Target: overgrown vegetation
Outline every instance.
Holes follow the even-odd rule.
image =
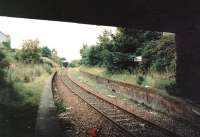
[[[63,65],[63,62],[67,59],[58,57],[57,52],[55,49],[50,50],[47,46],[41,47],[40,48],[40,43],[38,39],[33,40],[31,39],[27,39],[29,40],[24,40],[22,46],[22,50],[16,49],[15,58],[17,61],[22,62],[28,64],[33,63],[31,64],[36,64],[47,63],[46,61],[45,59],[47,58],[51,60],[51,61],[48,62],[49,65],[52,66],[54,66],[55,63],[61,65]],[[53,60],[54,64],[52,62]]]
[[[171,75],[171,73],[158,73],[149,71],[148,74],[146,74],[144,75],[138,72],[134,72],[130,74],[130,72],[126,70],[123,71],[119,73],[111,73],[104,68],[101,67],[81,66],[79,69],[82,71],[90,73],[111,79],[128,83],[136,85],[140,85],[146,87],[150,87],[159,89],[164,90],[169,90],[166,88],[170,88],[172,87],[168,87],[173,85],[175,81],[174,78],[169,78]]]
[[[78,60],[75,60],[71,61],[68,65],[68,67],[73,67],[71,68],[76,67],[80,66],[80,61]]]
[[[63,100],[58,100],[54,102],[56,103],[55,104],[57,108],[57,110],[59,114],[65,112],[66,110],[65,106],[64,105]]]
[[[115,34],[104,30],[103,34],[98,37],[98,42],[94,45],[90,45],[84,44],[80,51],[81,57],[80,64],[86,66],[95,67],[106,68],[105,74],[110,77],[114,77],[117,79],[124,79],[126,82],[126,79],[132,79],[128,82],[139,84],[137,85],[149,86],[162,89],[167,89],[171,88],[174,83],[175,85],[175,68],[176,56],[174,36],[173,34],[164,34],[159,32],[145,31],[132,29],[122,28],[118,28]],[[136,60],[136,59],[139,56],[143,57],[141,62]]]
[[[43,89],[45,82],[48,77],[53,71],[54,67],[58,67],[62,63],[61,59],[57,55],[55,50],[51,51],[48,47],[39,47],[39,40],[26,40],[23,42],[22,49],[12,49],[8,42],[0,43],[0,130],[0,136],[5,137],[34,137],[36,119],[38,106],[39,104],[40,94]]]

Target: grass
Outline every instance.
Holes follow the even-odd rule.
[[[66,108],[62,99],[58,97],[55,98],[54,96],[55,105],[57,109],[57,113],[60,114],[66,112]]]
[[[97,75],[107,78],[119,81],[124,82],[131,84],[154,88],[162,90],[166,90],[166,87],[172,85],[170,84],[175,82],[175,78],[171,78],[172,74],[168,72],[164,73],[160,73],[152,71],[149,72],[145,75],[142,74],[138,72],[135,72],[131,74],[127,71],[125,71],[121,73],[112,74],[108,72],[107,71],[105,68],[93,67],[81,66],[79,69],[83,71],[91,73]]]
[[[34,136],[35,128],[35,124],[37,115],[37,111],[40,97],[40,94],[42,90],[46,80],[49,76],[49,75],[43,68],[39,66],[31,67],[30,65],[18,64],[17,64],[14,71],[10,71],[8,77],[8,82],[1,88],[0,93],[0,137],[32,137]],[[26,80],[26,76],[28,79],[30,80]]]
[[[94,87],[96,91],[102,93],[107,96],[110,95],[112,96],[115,95],[114,93],[110,92],[111,91],[107,88],[106,87],[106,86],[101,84],[97,84],[97,82],[93,80],[90,79],[90,78],[82,76],[78,70],[76,69],[72,69],[74,70],[70,71],[70,75],[72,75],[72,76],[77,78],[80,82],[85,83],[91,86],[92,87]],[[67,82],[69,81],[64,81]]]
[[[58,92],[58,88],[57,90],[56,85],[57,84],[53,83],[53,95],[55,104],[57,111],[57,115],[59,122],[62,134],[63,137],[66,136],[72,137],[76,136],[76,131],[75,126],[74,124],[70,118],[71,112],[70,114],[70,109],[66,109],[71,107],[69,105],[69,104],[64,103],[63,99]],[[69,129],[69,132],[66,132],[66,128]]]
[[[115,92],[114,92],[106,87],[104,84],[100,84],[96,82],[98,81],[92,80],[88,77],[82,76],[80,72],[80,71],[77,70],[79,69],[74,69],[70,71],[70,75],[72,75],[72,76],[77,78],[79,81],[88,85],[95,89],[95,91],[106,96],[113,97],[115,97],[117,100],[117,98],[121,100],[127,101],[128,103],[132,103],[133,101],[133,99],[129,96],[123,93]],[[66,80],[65,82],[67,82]]]
[[[49,74],[53,71],[48,70],[50,69],[47,65],[31,64],[15,63],[8,71],[8,81],[15,82],[22,82],[27,83],[31,82],[36,78],[40,76],[44,73],[48,72]]]
[[[130,96],[122,92],[114,92],[108,88],[108,87],[103,84],[98,83],[97,81],[93,80],[88,77],[83,76],[80,72],[79,69],[75,68],[73,68],[70,72],[69,74],[76,78],[77,79],[81,82],[88,85],[94,89],[95,91],[96,92],[105,96],[111,97],[116,100],[119,100],[126,103],[127,104],[131,105],[135,104],[140,105],[140,106],[146,108],[144,109],[152,110],[151,108],[144,104],[139,104],[139,102]],[[67,82],[66,80],[65,82]]]
[[[127,83],[135,85],[137,85],[148,88],[158,89],[159,90],[155,90],[161,95],[170,98],[180,101],[182,101],[182,99],[185,99],[181,94],[179,90],[176,89],[176,85],[175,78],[172,73],[168,72],[164,73],[159,73],[154,71],[150,71],[145,75],[142,74],[138,72],[137,71],[131,74],[127,71],[121,72],[123,73],[118,73],[112,74],[108,72],[105,68],[95,67],[81,66],[77,68],[74,68],[78,71],[79,70],[83,71],[96,75],[110,79]]]
[[[124,76],[122,78],[126,78],[126,77],[130,79],[132,78],[136,78],[141,75],[137,75],[132,74],[128,76],[128,72],[127,74],[114,74],[109,77],[108,76],[105,71],[102,71],[101,68],[85,68],[81,67],[81,68],[75,68],[71,69],[69,74],[76,78],[77,79],[81,82],[87,84],[97,92],[105,96],[113,97],[113,99],[119,100],[126,103],[127,104],[135,104],[145,108],[151,111],[152,109],[147,104],[141,103],[141,101],[136,99],[133,97],[126,94],[122,92],[119,92],[113,91],[106,86],[106,85],[98,83],[97,81],[93,80],[86,76],[81,74],[80,71],[80,69],[83,71],[86,69],[87,72],[91,73],[91,72],[96,75],[98,75],[105,77],[105,73],[106,75],[106,77],[112,79],[117,80],[112,77],[116,77],[120,78],[120,76]],[[148,81],[153,83],[156,80],[152,78],[153,76],[156,77],[164,79],[167,78],[167,75],[161,75],[155,74],[152,76],[149,74],[143,79],[142,77],[141,79],[142,83],[145,83],[147,80],[148,78]],[[169,95],[167,91],[166,93],[166,90],[154,90],[156,91],[162,96],[180,101],[182,102],[182,99],[174,96]],[[172,83],[173,82],[169,80],[169,83],[166,83],[167,79],[165,80],[156,82],[160,87],[165,86],[170,83]],[[102,72],[99,74],[96,71],[95,73],[95,69],[98,69],[98,72]],[[138,79],[133,79],[136,81]],[[138,83],[134,83],[132,84],[136,84]],[[121,80],[123,79],[119,79]]]

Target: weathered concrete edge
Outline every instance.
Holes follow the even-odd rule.
[[[53,82],[55,78],[56,74],[57,76],[57,71],[56,71],[52,74],[51,78],[52,76],[51,81],[51,88],[50,89],[53,94]]]
[[[57,73],[58,72],[53,72],[49,77],[46,83],[47,84],[49,85],[48,91],[51,95],[53,100],[52,101],[51,103],[49,102],[51,105],[47,107],[44,108],[44,110],[41,110],[42,105],[41,104],[43,101],[42,102],[43,95],[47,94],[45,93],[41,93],[40,99],[40,105],[38,107],[38,116],[42,111],[46,111],[48,113],[44,115],[44,114],[39,116],[39,117],[37,116],[35,128],[35,133],[34,137],[56,137],[54,136],[58,137],[62,137],[62,135],[58,132],[60,132],[59,125],[56,114],[54,113],[53,109],[55,106],[56,108],[54,99],[53,94],[53,81]],[[54,128],[54,130],[49,130],[51,131],[47,130],[43,131],[44,129],[48,129],[49,126],[51,127],[53,126]],[[46,125],[48,123],[50,122],[51,121],[52,121],[52,126],[50,125]],[[44,117],[46,117],[47,115],[47,119],[45,121]],[[40,121],[42,120],[43,121],[42,124],[38,121]],[[52,110],[53,112],[53,116],[52,114],[49,113],[51,112],[52,113]],[[45,122],[46,124],[44,124],[43,122]],[[43,86],[45,87],[48,85]],[[53,120],[54,118],[54,121],[51,120]],[[45,92],[44,90],[43,92]],[[51,115],[52,115],[51,117],[50,115]],[[50,121],[48,122],[46,121]],[[39,119],[40,119],[42,119],[40,120]]]
[[[114,83],[123,87],[127,86],[128,87],[133,89],[135,90],[131,90],[135,93],[137,93],[140,95],[145,95],[145,97],[144,98],[148,100],[140,100],[142,99],[137,97],[139,96],[134,96],[134,100],[135,98],[137,102],[143,103],[148,106],[155,110],[166,113],[172,115],[177,115],[179,116],[180,114],[184,116],[189,116],[193,115],[193,110],[192,112],[193,107],[189,104],[183,101],[179,101],[172,98],[167,97],[162,95],[157,92],[158,90],[151,88],[145,88],[140,86],[127,83],[119,81],[114,80],[100,76],[87,72],[80,70],[80,72],[84,75],[88,76],[98,82],[99,82],[99,79],[106,81],[107,81],[107,84],[113,83]],[[159,98],[161,101],[161,103],[159,104],[155,104],[154,105],[155,100]],[[151,99],[154,100],[154,102],[149,102],[149,98],[153,98]],[[125,94],[129,95],[131,95],[126,93],[128,92],[124,92]],[[111,88],[107,85],[105,85],[109,88]],[[165,108],[163,110],[163,107],[167,107]],[[125,87],[124,89],[126,89]]]

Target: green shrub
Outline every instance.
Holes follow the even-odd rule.
[[[135,55],[136,56],[140,56],[142,52],[144,47],[144,43],[148,41],[155,40],[159,39],[161,37],[161,33],[157,32],[146,31],[140,30],[131,29],[123,28],[117,28],[117,30],[115,34],[110,33],[112,32],[104,31],[103,34],[98,37],[98,41],[96,45],[90,46],[86,45],[85,43],[81,49],[80,48],[80,53],[82,58],[81,60],[81,64],[86,65],[97,66],[106,67],[109,71],[113,72],[127,70],[131,72],[134,68],[135,69],[138,64],[138,63],[134,62]]]
[[[34,80],[33,79],[31,76],[25,74],[23,78],[24,78],[22,82],[28,83]]]
[[[155,41],[151,41],[146,43],[142,53],[143,59],[143,60],[139,67],[141,69],[145,72],[147,72],[151,69],[152,69],[159,72],[165,72],[168,70],[169,70],[174,73],[175,72],[176,64],[176,49],[175,45],[174,36],[172,35],[168,35],[170,36],[164,36],[160,39]]]
[[[59,99],[56,99],[55,102],[55,104],[57,108],[57,110],[59,114],[65,112],[66,110],[66,109],[64,105],[63,100]]]
[[[142,85],[145,79],[143,76],[139,75],[137,78],[136,83],[140,85]]]
[[[168,85],[167,84],[165,88],[168,94],[169,93],[170,95],[177,96],[182,96],[182,92],[178,89],[177,89],[176,85],[176,81],[174,80],[175,81],[171,81]]]
[[[157,79],[154,85],[155,88],[162,89],[166,89],[167,86],[170,85],[171,81],[169,80],[163,79],[159,79],[158,81]]]

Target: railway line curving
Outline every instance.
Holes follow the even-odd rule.
[[[137,136],[146,137],[181,137],[181,136],[173,132],[159,126],[155,124],[140,117],[129,112],[102,98],[91,92],[75,82],[75,81],[68,76],[68,74],[64,76],[62,71],[62,73],[59,77],[63,83],[68,89],[80,98],[92,108],[103,115],[103,116],[109,120],[118,127],[128,134],[128,136],[133,137]]]

